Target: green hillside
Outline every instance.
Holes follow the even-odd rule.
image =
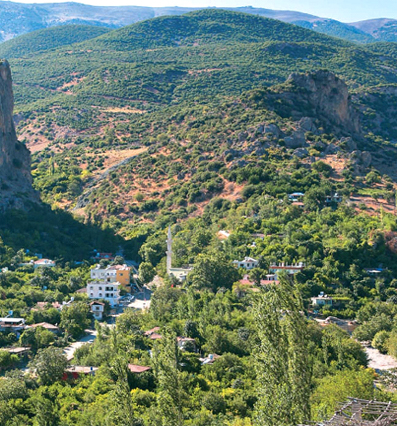
[[[116,207],[124,192],[129,193],[129,185],[123,176],[129,169],[122,167],[125,161],[138,166],[142,158],[158,150],[173,140],[198,140],[209,154],[214,148],[214,136],[204,120],[196,118],[205,110],[214,114],[214,127],[226,129],[218,144],[226,143],[228,133],[235,136],[248,128],[245,120],[257,122],[273,108],[276,114],[272,119],[283,127],[285,119],[293,119],[293,108],[278,107],[286,100],[273,98],[262,113],[254,109],[245,113],[241,104],[249,92],[257,88],[264,89],[284,82],[291,73],[303,73],[321,69],[333,71],[347,83],[349,88],[357,93],[355,100],[368,133],[374,125],[387,141],[395,136],[391,121],[392,113],[373,112],[373,107],[380,108],[382,96],[392,96],[373,91],[369,97],[365,92],[373,86],[397,84],[397,75],[393,46],[383,45],[360,46],[277,21],[250,15],[219,10],[204,10],[181,16],[162,17],[115,30],[95,38],[56,49],[11,59],[14,77],[18,131],[21,139],[34,151],[33,166],[36,187],[42,191],[44,199],[69,208],[77,206],[92,218],[119,216],[133,218],[137,211]],[[119,176],[119,188],[97,203],[96,191],[106,192],[108,173]],[[234,117],[233,101],[243,117],[250,117],[230,128],[220,112],[225,109]],[[163,175],[171,179],[174,166],[179,174],[179,166],[170,161],[159,175],[155,187],[159,186]],[[177,190],[177,185],[173,191],[168,210],[175,211],[179,194],[183,197],[186,192]],[[159,205],[156,199],[161,197],[161,191],[148,191],[149,203],[142,211],[142,215],[150,204]],[[83,203],[79,198],[86,192],[91,193]],[[222,194],[223,188],[219,181],[214,186]],[[275,86],[274,92],[284,91],[283,86]],[[138,188],[130,195],[137,196]],[[210,139],[202,141],[203,134]],[[359,144],[366,146],[364,138]],[[179,128],[178,135],[172,129]]]
[[[384,84],[396,82],[397,78],[387,55],[380,56],[365,48],[294,26],[255,16],[217,10],[206,10],[182,16],[160,18],[140,23],[105,34],[100,37],[69,47],[12,60],[17,109],[21,111],[48,108],[53,104],[62,106],[74,104],[89,108],[93,105],[114,105],[113,98],[156,103],[182,97],[203,97],[241,93],[259,85],[268,85],[284,81],[290,72],[303,72],[325,67],[338,73],[352,86]],[[209,68],[210,79],[204,70]]]
[[[142,22],[116,30],[96,40],[93,46],[98,48],[105,47],[115,50],[122,50],[145,49],[162,47],[187,46],[207,44],[230,43],[248,43],[268,41],[279,41],[290,39],[296,42],[323,42],[327,39],[314,32],[305,30],[293,25],[257,16],[221,10],[210,10],[206,9],[179,16],[167,16]],[[338,40],[336,45],[343,45],[344,41]]]
[[[32,375],[23,375],[27,363],[0,349],[0,425],[128,426],[242,426],[326,424],[342,401],[350,397],[373,401],[396,401],[395,376],[376,374],[361,342],[397,359],[397,58],[394,43],[381,43],[362,46],[274,20],[221,10],[206,10],[185,15],[153,19],[79,42],[57,47],[46,37],[47,50],[10,57],[16,101],[15,120],[19,139],[31,149],[33,182],[45,205],[25,212],[9,211],[0,218],[0,312],[24,318],[31,327],[18,338],[9,332],[0,332],[0,348],[30,347]],[[109,301],[117,292],[107,274],[101,305],[112,326],[102,328],[89,311],[93,287],[102,283],[90,283],[90,269],[98,260],[95,250],[116,254],[115,264],[139,262],[136,286],[148,285],[143,292],[133,285],[134,298],[123,299],[131,308],[110,309]],[[73,360],[66,360],[63,349],[82,337],[88,327],[96,339],[76,349]],[[171,267],[187,270],[186,281],[180,282],[167,268],[167,229],[172,231]],[[56,267],[34,269],[31,264],[39,255],[56,261]],[[57,336],[44,328],[43,321],[60,327]],[[234,266],[243,260],[256,265],[252,270]],[[68,379],[64,376],[66,365],[73,364]],[[99,265],[104,268],[112,261],[103,258]],[[297,272],[287,277],[284,267]],[[90,373],[75,378],[79,369]]]
[[[98,27],[87,25],[65,25],[43,29],[26,34],[0,44],[0,57],[9,59],[16,58],[41,52],[54,49],[63,46],[84,41],[93,38],[97,37],[109,31],[108,29],[102,27]]]

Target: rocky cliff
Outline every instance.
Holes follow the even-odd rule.
[[[26,207],[29,201],[37,201],[38,197],[32,187],[32,179],[30,169],[30,154],[27,148],[17,140],[13,119],[13,108],[14,104],[12,86],[12,80],[10,67],[7,61],[1,61],[0,66],[0,210],[11,207],[18,208]]]
[[[291,74],[284,84],[272,87],[265,95],[262,102],[282,116],[289,117],[295,120],[299,120],[305,117],[310,117],[319,121],[325,130],[344,135],[356,135],[360,134],[360,121],[358,112],[352,104],[347,85],[333,73],[327,71],[321,70],[316,72],[303,74],[295,73]]]

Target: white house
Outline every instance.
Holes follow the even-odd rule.
[[[340,196],[337,192],[335,194],[331,196],[327,196],[325,201],[328,205],[329,204],[333,202],[338,203],[342,202],[343,198],[344,197]]]
[[[55,261],[48,259],[40,259],[38,260],[33,262],[33,266],[35,270],[36,269],[40,267],[55,267],[56,265]]]
[[[120,283],[116,282],[109,283],[102,281],[91,281],[93,282],[88,282],[87,287],[87,294],[90,299],[103,299],[109,302],[112,307],[117,306],[120,295],[119,289]]]
[[[233,265],[234,265],[238,268],[242,268],[248,270],[250,270],[258,266],[259,262],[259,261],[250,257],[245,257],[243,261],[235,260],[233,261]]]
[[[22,332],[26,327],[24,318],[18,318],[6,317],[4,318],[0,318],[0,331],[10,333],[14,333],[19,337],[20,332]]]
[[[305,194],[301,192],[295,192],[293,193],[288,195],[289,200],[293,201],[294,202],[298,201],[302,198],[303,198]]]
[[[276,265],[277,264],[272,264],[269,268],[269,272],[272,274],[276,274],[277,276],[280,272],[284,271],[288,273],[286,274],[292,275],[303,270],[305,266],[303,262],[299,262],[298,264],[290,265],[283,263]]]
[[[94,301],[90,303],[90,310],[96,320],[102,320],[104,311],[105,304],[102,302],[96,301]]]
[[[332,298],[322,292],[320,292],[319,296],[311,298],[312,304],[312,305],[325,306],[332,306],[333,302]]]
[[[183,282],[186,280],[187,276],[193,269],[194,268],[189,267],[187,268],[170,268],[168,272],[170,276],[173,276],[180,281]]]

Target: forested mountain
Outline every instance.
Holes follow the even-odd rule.
[[[35,31],[21,36],[16,39],[10,40],[5,43],[0,44],[0,57],[7,58],[19,57],[27,54],[31,54],[47,50],[51,50],[62,46],[84,41],[93,38],[97,37],[109,31],[107,28],[84,25],[67,25],[63,26],[58,26]]]
[[[161,16],[180,15],[204,8],[170,7],[113,6],[95,6],[71,2],[62,3],[28,4],[16,3],[8,1],[0,1],[0,41],[6,41],[19,35],[54,26],[76,24],[90,25],[111,28],[117,28],[137,22]],[[350,24],[295,11],[275,10],[246,6],[233,8],[222,8],[227,10],[256,15],[295,24],[319,32],[345,39],[353,42],[364,43],[379,41],[397,41],[396,20],[390,19],[377,19],[366,21],[362,21]]]
[[[162,16],[96,35],[85,26],[45,29],[30,35],[36,46],[24,35],[2,45],[13,70],[16,130],[20,141],[31,150],[33,186],[41,195],[42,205],[22,210],[8,209],[0,218],[0,312],[11,312],[33,326],[17,336],[0,331],[0,367],[8,371],[0,379],[0,425],[22,425],[245,426],[323,424],[346,397],[395,402],[395,373],[377,375],[359,341],[368,341],[381,352],[397,357],[397,232],[396,206],[397,174],[397,49],[394,43],[357,44],[284,22],[252,15],[209,8],[180,16]],[[98,252],[117,253],[113,267],[125,258],[139,263],[137,285],[148,284],[153,291],[149,310],[126,310],[109,328],[96,323],[96,341],[76,349],[70,362],[60,350],[82,335],[92,320],[87,282]],[[3,348],[17,346],[30,347],[32,377],[16,370],[26,366]],[[187,280],[181,282],[166,270],[167,230],[172,231],[172,267],[187,270]],[[18,143],[9,143],[5,177],[12,182],[13,153],[25,149]],[[56,260],[56,267],[34,269],[32,262],[41,255]],[[149,290],[136,294],[141,309],[149,306]],[[244,259],[257,264],[251,271],[234,267]],[[43,327],[47,323],[60,326],[57,337]],[[64,375],[67,363],[76,365],[70,376]],[[279,270],[290,268],[298,271],[289,277]],[[111,311],[107,300],[103,301],[104,316]],[[77,378],[76,368],[89,374]],[[106,267],[111,260],[103,259],[100,267]]]
[[[373,124],[388,141],[396,137],[393,126],[386,124],[393,120],[391,111],[384,108],[371,112],[380,96],[393,98],[397,74],[394,67],[394,50],[386,45],[362,47],[281,22],[233,12],[207,10],[181,16],[157,18],[107,33],[96,38],[51,51],[32,54],[21,54],[17,39],[13,41],[15,47],[9,50],[14,75],[18,130],[21,137],[35,153],[33,167],[36,188],[42,192],[43,197],[73,208],[81,194],[86,194],[77,202],[77,208],[88,206],[85,213],[105,215],[115,211],[132,218],[137,214],[127,205],[122,213],[119,209],[117,200],[134,198],[140,190],[146,193],[147,202],[158,209],[156,198],[164,198],[163,193],[178,192],[177,187],[187,185],[186,177],[173,185],[151,190],[140,185],[133,190],[124,187],[121,183],[104,197],[93,194],[108,186],[109,177],[128,172],[128,167],[122,163],[157,156],[161,146],[175,140],[189,140],[191,132],[208,132],[207,122],[224,128],[222,141],[233,148],[232,138],[243,133],[270,114],[275,114],[272,119],[283,129],[292,113],[274,108],[274,99],[262,112],[245,101],[253,90],[283,83],[294,72],[303,73],[325,68],[338,74],[354,92],[353,100],[359,111],[361,126],[367,126],[357,143],[368,149],[368,139],[363,138]],[[223,123],[224,115],[236,116],[238,110],[254,115],[246,122],[235,121],[230,129]],[[166,175],[181,174],[187,173],[177,161],[168,163]],[[213,142],[203,141],[199,144],[207,153],[214,150]],[[290,90],[288,84],[269,89],[275,94]],[[196,117],[203,107],[208,110],[206,119]],[[290,130],[280,132],[288,136],[295,125],[291,121]],[[166,210],[178,208],[178,203],[172,202]],[[95,155],[99,149],[103,150],[103,157]],[[333,133],[337,130],[328,126],[327,131]],[[345,127],[344,136],[352,136]],[[312,113],[312,119],[319,119],[318,114]],[[95,200],[95,208],[88,200]]]

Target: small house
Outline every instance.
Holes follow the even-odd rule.
[[[326,197],[326,201],[325,199],[326,204],[337,203],[338,203],[342,202],[343,198],[337,192],[333,195],[329,196]]]
[[[187,337],[179,337],[181,336],[177,337],[177,341],[179,349],[183,350],[187,350],[190,352],[196,352],[197,350],[195,339]]]
[[[333,302],[332,298],[322,292],[320,292],[320,294],[316,297],[311,297],[312,305],[325,306],[332,306]]]
[[[57,334],[58,333],[60,329],[55,325],[45,322],[40,322],[42,323],[38,323],[27,326],[30,328],[34,328],[41,327],[55,334]]]
[[[245,257],[243,261],[235,260],[233,261],[233,265],[237,268],[242,268],[248,270],[250,270],[258,266],[259,262],[259,261],[253,258],[249,257]]]
[[[299,207],[297,208],[304,209],[305,206],[303,202],[298,201],[294,201],[293,203],[292,201],[292,206]]]
[[[2,348],[2,350],[4,350],[8,352],[12,355],[16,355],[20,358],[26,357],[29,353],[31,350],[31,348],[29,347],[14,347],[12,348]]]
[[[160,331],[160,327],[155,327],[145,332],[144,333],[145,336],[152,340],[162,339],[162,336],[156,332]]]
[[[200,362],[201,360],[202,365],[211,364],[213,364],[217,359],[221,358],[221,356],[217,354],[209,354],[207,357],[203,358],[199,358]]]
[[[289,200],[293,202],[296,202],[303,198],[305,194],[301,192],[295,192],[293,193],[288,195]]]
[[[303,271],[303,270],[305,266],[303,262],[299,262],[298,264],[288,265],[283,262],[277,265],[276,264],[272,264],[269,268],[269,270],[270,274],[274,274],[277,276],[280,272],[285,271],[287,274],[292,275],[299,272]]]
[[[97,301],[92,301],[90,304],[90,311],[93,315],[94,319],[98,320],[102,320],[103,318],[105,303]]]
[[[62,380],[73,380],[77,379],[81,376],[83,375],[85,376],[89,375],[91,376],[95,376],[95,373],[98,369],[98,367],[86,366],[77,366],[73,365],[73,366],[68,367],[65,371],[63,375]]]
[[[48,259],[40,259],[38,260],[33,262],[33,266],[35,270],[40,267],[44,267],[49,268],[55,267],[56,265],[55,261]]]
[[[7,317],[5,318],[0,318],[0,331],[8,333],[14,333],[18,336],[26,327],[24,318],[11,318]]]

